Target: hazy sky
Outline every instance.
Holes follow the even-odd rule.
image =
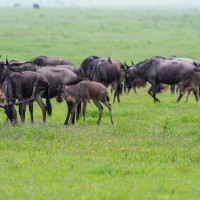
[[[20,3],[20,6],[29,6],[33,4],[34,3],[38,3],[42,6],[47,6],[45,5],[52,6],[65,6],[63,5],[70,6],[136,6],[134,5],[143,6],[182,6],[189,6],[191,7],[200,6],[200,0],[0,0],[0,5],[3,6],[12,6],[16,3]]]

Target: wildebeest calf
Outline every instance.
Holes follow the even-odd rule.
[[[186,101],[188,101],[189,94],[190,94],[192,90],[195,96],[197,102],[198,100],[199,102],[199,96],[200,80],[200,71],[197,71],[196,73],[195,71],[191,79],[189,79],[183,82],[179,83],[180,97],[177,101],[179,102],[182,97],[185,93],[187,90],[188,92],[187,96]]]
[[[112,125],[114,123],[112,115],[112,111],[111,104],[108,102],[109,98],[108,96],[106,87],[102,84],[97,82],[90,81],[86,81],[84,80],[74,85],[66,86],[61,86],[58,88],[58,92],[57,101],[61,103],[64,98],[71,98],[75,100],[75,102],[71,112],[71,115],[69,124],[71,124],[74,113],[79,103],[83,102],[83,108],[84,124],[86,120],[86,112],[87,102],[91,99],[93,100],[94,104],[98,107],[99,111],[99,118],[97,123],[99,126],[102,116],[103,108],[101,104],[99,103],[101,102],[108,107],[110,114],[111,121]]]

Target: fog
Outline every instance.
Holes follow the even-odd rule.
[[[165,1],[157,0],[0,0],[0,6],[7,7],[13,7],[14,5],[17,7],[28,7],[33,5],[33,3],[37,3],[44,7],[61,7],[65,6],[72,7],[96,7],[100,6],[105,7],[119,7],[124,6],[122,7],[137,6],[146,6],[144,7],[153,6],[158,6],[179,7],[195,7],[200,6],[200,1],[198,0],[169,0]]]

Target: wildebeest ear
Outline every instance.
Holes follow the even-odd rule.
[[[134,62],[131,60],[132,65],[134,65]]]

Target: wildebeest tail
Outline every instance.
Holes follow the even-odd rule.
[[[122,94],[123,86],[121,82],[119,82],[117,86],[117,90],[118,94]]]
[[[48,86],[47,91],[46,101],[47,111],[48,115],[51,116],[52,114],[52,106],[50,100],[50,91]]]

